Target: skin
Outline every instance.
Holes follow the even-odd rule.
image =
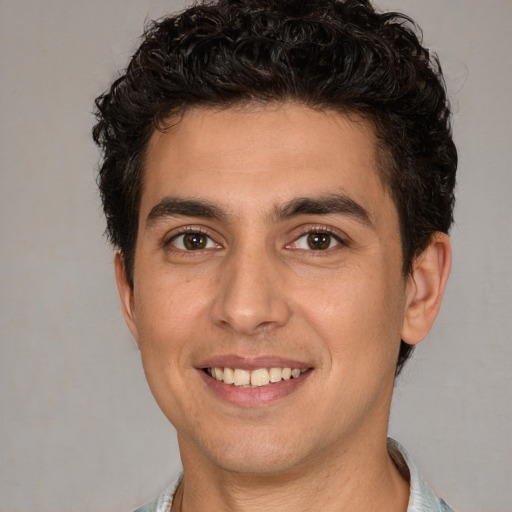
[[[116,255],[116,273],[125,319],[139,346],[147,380],[159,406],[177,430],[185,476],[175,501],[184,511],[329,510],[406,511],[409,485],[399,474],[386,452],[387,427],[400,339],[416,344],[426,335],[436,317],[450,266],[450,248],[447,236],[436,233],[428,249],[416,260],[412,275],[403,277],[397,210],[378,172],[375,135],[369,122],[337,113],[314,111],[296,103],[217,110],[192,108],[172,129],[154,132],[148,147],[132,288],[127,281],[121,254]],[[268,400],[253,390],[249,403],[235,403],[213,389],[202,369],[206,362],[227,356],[248,359],[259,357],[298,361],[309,370],[289,394]],[[345,197],[351,206],[321,213],[293,212],[290,204],[304,198],[324,201],[334,195]],[[176,200],[206,203],[214,209],[214,217],[199,211],[176,214]],[[311,250],[307,236],[317,233],[327,239],[327,247]],[[206,246],[194,250],[186,249],[194,232]]]

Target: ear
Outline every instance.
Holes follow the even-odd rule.
[[[127,278],[125,262],[121,252],[118,250],[115,254],[114,263],[116,280],[121,303],[122,310],[125,321],[130,331],[138,344],[138,331],[136,325],[136,321],[134,301],[134,294],[133,289],[130,285]]]
[[[403,341],[411,345],[421,342],[427,335],[434,323],[440,309],[443,295],[451,267],[451,246],[449,238],[446,234],[438,232],[434,234],[428,247],[416,259],[413,264],[413,269],[406,282],[406,299],[404,319],[401,336]]]

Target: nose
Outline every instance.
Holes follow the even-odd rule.
[[[286,299],[282,272],[279,267],[279,262],[263,251],[259,254],[249,249],[238,253],[227,259],[220,273],[220,285],[211,312],[213,321],[216,325],[240,335],[250,336],[269,331],[287,324],[290,317],[290,308]]]

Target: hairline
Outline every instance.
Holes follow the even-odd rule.
[[[384,189],[389,195],[396,210],[399,223],[399,231],[402,253],[402,272],[405,277],[410,273],[410,262],[406,261],[404,233],[404,222],[400,213],[399,200],[394,192],[391,181],[396,163],[392,152],[380,135],[380,131],[370,109],[358,109],[354,107],[324,103],[310,103],[306,101],[290,97],[280,98],[244,98],[234,101],[211,103],[199,102],[185,105],[166,115],[161,112],[152,123],[153,127],[141,149],[135,165],[139,174],[137,192],[133,205],[134,209],[133,244],[130,248],[131,255],[122,255],[128,265],[127,271],[130,285],[133,289],[133,275],[135,268],[135,257],[138,238],[138,233],[141,221],[140,217],[141,201],[144,191],[149,145],[156,132],[165,133],[179,125],[186,114],[193,110],[220,112],[231,110],[242,112],[256,112],[260,109],[264,111],[271,107],[280,108],[287,104],[294,104],[306,107],[314,111],[339,115],[355,123],[366,123],[372,130],[374,137],[374,157],[376,168],[376,173]]]

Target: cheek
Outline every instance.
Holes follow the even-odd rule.
[[[201,305],[201,301],[205,301],[205,286],[204,279],[187,278],[183,271],[177,270],[171,271],[163,266],[155,271],[141,272],[136,283],[134,297],[138,315],[137,319],[142,326],[151,330],[166,329],[171,325],[178,329],[192,316]]]
[[[137,328],[139,336],[139,346],[145,366],[159,367],[179,364],[187,348],[187,341],[194,329],[194,325],[202,307],[201,303],[198,299],[199,292],[192,283],[171,281],[167,275],[158,275],[155,279],[145,279],[141,275],[140,286],[136,285],[134,298]]]
[[[194,333],[205,332],[198,325],[199,318],[205,315],[203,305],[194,297],[198,293],[187,283],[175,283],[161,277],[151,283],[146,279],[144,287],[139,287],[139,293],[135,295],[135,304],[137,316],[137,327],[139,334],[139,347],[144,370],[148,384],[155,399],[166,416],[173,424],[180,419],[175,418],[175,411],[186,409],[188,404],[182,398],[188,396],[187,382],[189,373],[194,371],[190,364],[194,348]]]
[[[403,294],[396,280],[383,270],[363,271],[361,267],[333,274],[326,286],[303,286],[297,306],[300,310],[300,314],[324,342],[330,351],[333,365],[344,365],[346,361],[370,366],[382,364],[382,358],[387,359],[394,364],[395,352],[399,349],[400,333],[403,315]]]

